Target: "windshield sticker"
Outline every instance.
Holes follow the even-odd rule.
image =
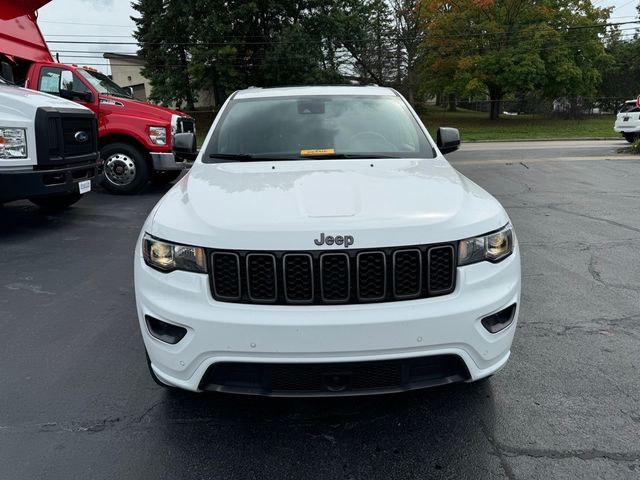
[[[335,153],[335,149],[329,148],[325,149],[303,149],[300,151],[300,155],[304,156],[305,155],[328,155],[333,154]]]

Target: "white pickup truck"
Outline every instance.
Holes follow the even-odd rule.
[[[234,93],[221,109],[190,172],[161,199],[144,224],[135,255],[135,286],[138,315],[152,377],[160,384],[189,390],[296,396],[356,395],[399,391],[485,378],[503,368],[510,355],[520,303],[520,259],[517,241],[507,213],[495,198],[452,168],[442,154],[456,150],[460,143],[458,130],[440,128],[435,143],[410,105],[395,91],[389,88],[337,86],[260,89],[252,88]]]
[[[96,120],[94,114],[88,109],[76,103],[45,94],[17,87],[0,76],[0,204],[22,199],[29,199],[37,205],[52,208],[64,208],[78,201],[81,195],[91,190],[91,180],[99,174],[99,161]],[[8,76],[8,65],[3,63],[3,73]]]

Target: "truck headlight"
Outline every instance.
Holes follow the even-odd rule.
[[[26,129],[20,128],[8,128],[0,127],[0,159],[20,159],[27,158]]]
[[[143,256],[146,264],[151,267],[166,273],[179,270],[201,273],[207,273],[206,262],[206,258],[204,249],[199,247],[187,246],[166,242],[145,234],[142,244]]]
[[[164,127],[157,127],[153,126],[149,128],[149,137],[152,142],[157,145],[167,145],[167,129]]]
[[[514,238],[512,225],[508,224],[500,230],[483,236],[463,240],[459,242],[458,255],[458,265],[462,266],[484,261],[496,263],[501,261],[513,253],[514,245]]]

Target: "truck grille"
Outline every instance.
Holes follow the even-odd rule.
[[[97,157],[98,145],[97,127],[95,117],[92,112],[81,112],[77,110],[55,109],[43,107],[37,110],[35,124],[38,164],[48,166],[52,165],[76,163],[90,161],[95,161]]]
[[[239,251],[217,250],[210,251],[210,278],[213,297],[217,300],[227,302],[261,304],[348,304],[399,301],[445,295],[455,290],[455,248],[451,244],[368,250],[291,252]]]

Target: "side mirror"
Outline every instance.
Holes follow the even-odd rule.
[[[73,92],[74,97],[75,97],[85,102],[89,103],[93,102],[94,98],[92,93],[88,91],[84,92]]]
[[[459,148],[461,143],[460,138],[459,130],[454,128],[447,128],[443,127],[438,129],[437,134],[437,145],[439,149],[442,154],[447,154],[455,151]]]
[[[133,87],[129,86],[130,87],[126,87],[127,92],[128,91],[130,98],[134,99],[134,92]]]
[[[8,62],[0,62],[0,75],[7,81],[11,83],[15,83],[14,80],[13,70],[11,66]]]
[[[196,138],[193,133],[177,133],[173,135],[172,145],[174,154],[178,157],[189,159],[194,159],[197,155]]]
[[[78,92],[70,90],[60,89],[59,96],[67,100],[75,101],[77,100],[89,103],[93,102],[93,94],[90,92]]]

